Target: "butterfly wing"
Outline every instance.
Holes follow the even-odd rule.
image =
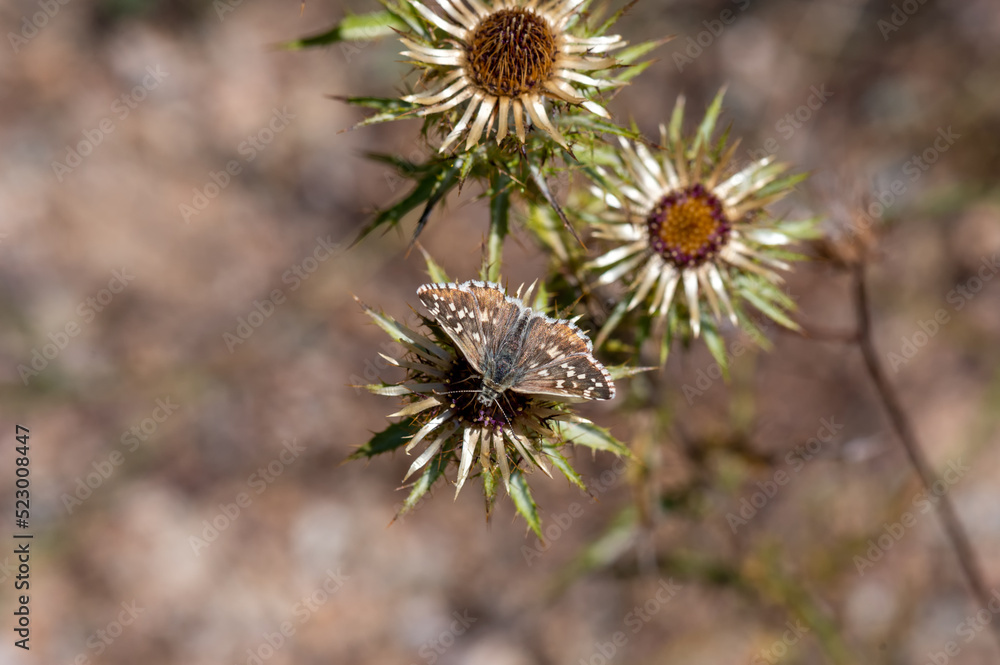
[[[483,282],[469,282],[464,285],[475,295],[479,308],[484,336],[484,361],[483,374],[500,391],[511,387],[513,382],[517,381],[522,369],[520,362],[526,338],[532,322],[532,310],[518,300],[508,296],[499,285]]]
[[[568,321],[557,320],[535,313],[518,365],[523,368],[523,373],[511,389],[520,393],[584,399],[608,400],[615,396],[615,390],[611,376],[603,365],[593,357],[592,343],[577,327]]]
[[[531,313],[528,309],[507,296],[499,285],[478,281],[471,281],[460,284],[429,284],[421,286],[417,291],[419,299],[477,372],[484,375],[490,367],[495,367],[495,359],[509,356],[514,348],[520,349],[520,340],[516,331],[524,328],[518,325],[520,320],[528,318],[522,315],[521,309]]]
[[[615,389],[609,373],[593,356],[591,341],[573,324],[536,313],[519,301],[506,295],[498,284],[470,280],[461,284],[429,284],[421,286],[417,292],[421,302],[477,372],[486,376],[496,385],[521,393],[569,398],[605,400],[614,398]]]
[[[417,294],[420,301],[443,330],[455,344],[466,359],[478,373],[482,373],[484,364],[483,353],[485,336],[483,330],[483,321],[476,297],[472,292],[457,284],[426,284],[418,288]]]

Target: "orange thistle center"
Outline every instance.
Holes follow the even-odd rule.
[[[553,73],[557,53],[556,38],[547,21],[531,11],[519,8],[509,8],[496,11],[483,20],[475,30],[468,44],[466,54],[471,76],[479,87],[494,95],[515,98],[538,89]]]
[[[728,240],[732,228],[724,213],[721,201],[700,184],[666,194],[647,216],[651,248],[678,268],[696,267],[715,257]]]

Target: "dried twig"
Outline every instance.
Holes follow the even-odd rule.
[[[860,260],[853,266],[854,300],[858,322],[858,343],[871,378],[910,461],[927,492],[940,480],[920,448],[916,434],[895,390],[883,368],[873,341],[869,296],[866,280],[866,263]],[[968,536],[958,517],[950,497],[946,494],[940,494],[936,507],[947,538],[955,552],[964,575],[980,607],[987,607],[992,599]],[[1000,647],[1000,622],[994,621],[991,628]]]

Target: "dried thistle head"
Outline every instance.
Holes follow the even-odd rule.
[[[614,87],[615,83],[581,73],[609,69],[619,63],[608,53],[627,44],[618,36],[579,36],[573,31],[588,0],[502,0],[488,6],[477,0],[437,0],[445,14],[441,17],[417,0],[408,1],[427,26],[426,37],[413,33],[401,38],[408,49],[402,53],[422,68],[432,86],[428,91],[405,96],[404,101],[421,106],[418,116],[445,115],[464,104],[464,111],[439,148],[445,153],[465,134],[465,150],[471,149],[496,126],[495,138],[498,144],[509,134],[511,121],[519,143],[524,144],[529,122],[566,149],[569,145],[545,109],[545,99],[579,106],[603,118],[611,118],[604,108],[587,97],[585,91]]]

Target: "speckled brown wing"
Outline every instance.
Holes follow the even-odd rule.
[[[520,342],[515,338],[519,320],[529,318],[522,313],[531,313],[523,304],[506,296],[501,287],[487,282],[470,281],[462,283],[428,284],[420,287],[417,292],[419,299],[435,320],[452,340],[475,370],[481,374],[486,370],[486,357],[494,358],[500,353],[510,353],[515,346],[519,351]]]
[[[592,344],[582,331],[569,321],[555,319],[536,313],[524,344],[522,355],[518,363],[523,372],[512,389],[518,392],[569,398],[607,400],[615,397],[615,390],[611,376],[603,365],[594,358]]]
[[[567,398],[604,400],[614,398],[615,390],[609,372],[593,357],[591,341],[572,322],[553,319],[530,309],[519,300],[506,295],[500,285],[477,281],[463,283],[429,284],[418,288],[418,298],[477,372],[486,376],[495,385],[521,393]]]

